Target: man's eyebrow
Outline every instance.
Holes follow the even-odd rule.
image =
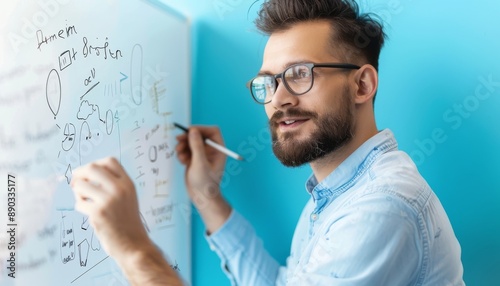
[[[285,63],[282,67],[280,73],[282,72],[289,67],[293,65],[298,64],[313,63],[313,61],[309,60],[296,60]],[[258,74],[259,75],[275,75],[275,73],[273,73],[267,70],[260,70]]]

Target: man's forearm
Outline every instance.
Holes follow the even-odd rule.
[[[205,225],[208,234],[214,233],[216,231],[226,222],[232,212],[232,208],[226,200],[219,194],[217,197],[209,199],[205,204],[200,207],[195,204],[200,215]]]
[[[161,253],[159,249],[154,246],[151,241],[151,244],[142,247],[133,254],[115,258],[131,285],[136,286],[167,286],[165,285],[179,286],[183,285],[182,281],[176,273],[170,266]]]

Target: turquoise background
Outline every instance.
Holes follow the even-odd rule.
[[[385,1],[360,1],[363,10],[378,13],[384,20],[389,38],[381,56],[380,85],[376,105],[376,116],[379,129],[389,128],[394,132],[402,150],[407,151],[417,163],[421,172],[438,195],[448,214],[461,245],[465,280],[468,285],[498,285],[500,278],[500,167],[500,134],[499,130],[500,84],[484,85],[484,81],[500,82],[499,54],[500,50],[500,3],[492,0],[464,1],[397,0]],[[309,166],[291,170],[281,166],[272,153],[267,131],[267,118],[262,107],[252,101],[244,83],[259,70],[266,38],[258,33],[252,24],[261,1],[252,6],[253,0],[160,0],[185,14],[191,19],[193,28],[193,47],[192,124],[218,125],[224,133],[226,145],[239,151],[250,160],[242,163],[229,160],[223,184],[223,193],[235,208],[253,224],[270,253],[283,264],[287,257],[294,228],[300,212],[308,197],[303,185],[310,173]],[[195,210],[193,225],[193,285],[230,285],[220,269],[220,260],[209,248],[203,236],[204,227]]]

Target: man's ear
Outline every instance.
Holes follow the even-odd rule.
[[[355,74],[356,90],[354,101],[357,104],[362,104],[368,101],[372,101],[377,91],[378,85],[378,73],[376,69],[372,65],[366,64],[361,67]]]

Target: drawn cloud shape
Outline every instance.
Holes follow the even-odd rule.
[[[90,104],[87,100],[83,100],[81,104],[77,115],[77,118],[81,120],[87,120],[90,115],[92,115],[95,110],[94,104]]]

